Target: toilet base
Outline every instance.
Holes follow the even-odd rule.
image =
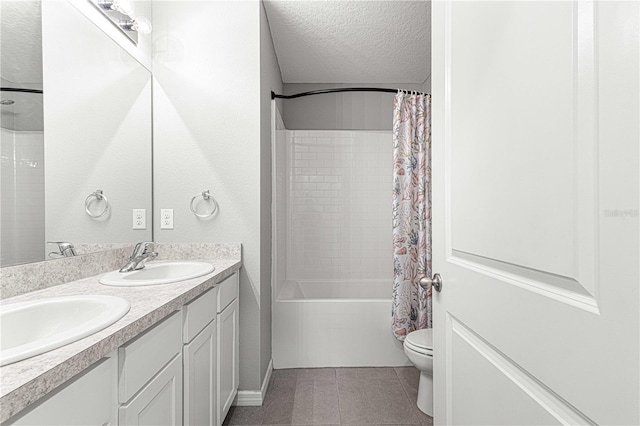
[[[433,417],[433,377],[431,373],[421,372],[420,377],[418,392],[417,403],[418,408],[423,412],[428,415]]]

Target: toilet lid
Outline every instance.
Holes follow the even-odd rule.
[[[421,329],[409,333],[405,339],[405,343],[412,347],[425,351],[432,351],[433,347],[433,338],[432,329]]]

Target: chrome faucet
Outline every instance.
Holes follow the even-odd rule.
[[[51,258],[57,258],[70,257],[77,256],[77,253],[73,244],[69,242],[65,242],[59,241],[61,242],[47,242],[47,244],[54,244],[58,245],[58,252],[50,252],[48,256]]]
[[[149,247],[154,243],[152,242],[139,242],[135,247],[126,265],[122,267],[119,271],[120,273],[130,272],[134,270],[139,270],[144,268],[145,264],[148,260],[156,258],[158,256],[158,252],[148,251]]]

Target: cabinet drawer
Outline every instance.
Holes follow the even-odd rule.
[[[238,273],[234,273],[234,274],[227,278],[217,285],[218,291],[218,296],[217,313],[221,313],[230,303],[238,297]]]
[[[140,336],[122,346],[118,349],[119,363],[119,403],[126,402],[137,392],[176,355],[181,353],[182,347],[182,326],[180,313],[176,312]]]
[[[215,319],[216,315],[216,300],[218,292],[218,287],[214,287],[187,304],[182,308],[183,318],[183,343],[188,343],[205,328],[205,326]]]

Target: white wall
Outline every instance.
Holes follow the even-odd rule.
[[[154,210],[174,208],[174,230],[161,230],[157,214],[155,220],[155,239],[160,242],[241,242],[243,246],[243,266],[240,277],[240,390],[260,390],[266,360],[270,358],[270,264],[263,264],[270,256],[270,242],[266,240],[270,222],[270,157],[262,158],[260,153],[270,149],[270,114],[269,85],[279,84],[279,73],[264,28],[260,1],[194,1],[190,2],[166,1],[155,3],[153,12],[154,32]],[[199,220],[188,210],[191,196],[208,188],[221,206],[218,214],[209,220]]]
[[[393,93],[367,92],[347,92],[343,93],[324,94],[298,98],[284,101],[283,117],[286,128],[292,130],[303,130],[307,129],[324,130],[388,130],[392,129]],[[284,94],[291,94],[315,90],[348,87],[371,87],[398,88],[409,90],[423,91],[426,86],[422,84],[402,84],[394,83],[366,84],[284,84]]]
[[[273,255],[273,272],[272,277],[274,294],[272,298],[274,302],[279,297],[280,289],[279,284],[286,279],[287,254],[286,250],[287,246],[286,241],[288,233],[287,230],[287,192],[289,184],[289,177],[287,155],[287,148],[289,131],[285,129],[281,114],[279,108],[273,108],[274,112],[273,122],[275,129],[275,138],[273,150],[273,176],[272,183],[275,188],[274,197],[273,215],[274,215],[272,239]],[[274,329],[274,335],[278,332]]]
[[[0,186],[1,196],[0,239],[1,243],[0,252],[0,265],[5,266],[23,263],[35,262],[44,260],[45,249],[44,224],[45,207],[44,202],[44,158],[43,131],[13,131],[2,128],[0,136],[1,146],[1,168]]]
[[[261,1],[260,14],[260,74],[261,78],[260,97],[260,137],[261,179],[260,183],[261,191],[261,236],[261,255],[260,278],[261,285],[260,300],[261,314],[260,318],[261,336],[261,348],[260,377],[264,377],[271,359],[272,347],[272,319],[271,304],[272,286],[271,282],[272,272],[272,172],[272,108],[271,91],[278,92],[282,91],[281,73],[277,59],[264,6]]]
[[[43,52],[44,76],[45,173],[46,239],[50,241],[70,241],[76,243],[114,243],[147,240],[151,238],[151,226],[144,230],[132,230],[132,208],[147,208],[147,221],[150,226],[151,214],[151,79],[149,71],[67,1],[50,1],[42,3]],[[111,204],[110,215],[100,219],[93,219],[85,214],[85,198],[96,189],[102,189]]]

